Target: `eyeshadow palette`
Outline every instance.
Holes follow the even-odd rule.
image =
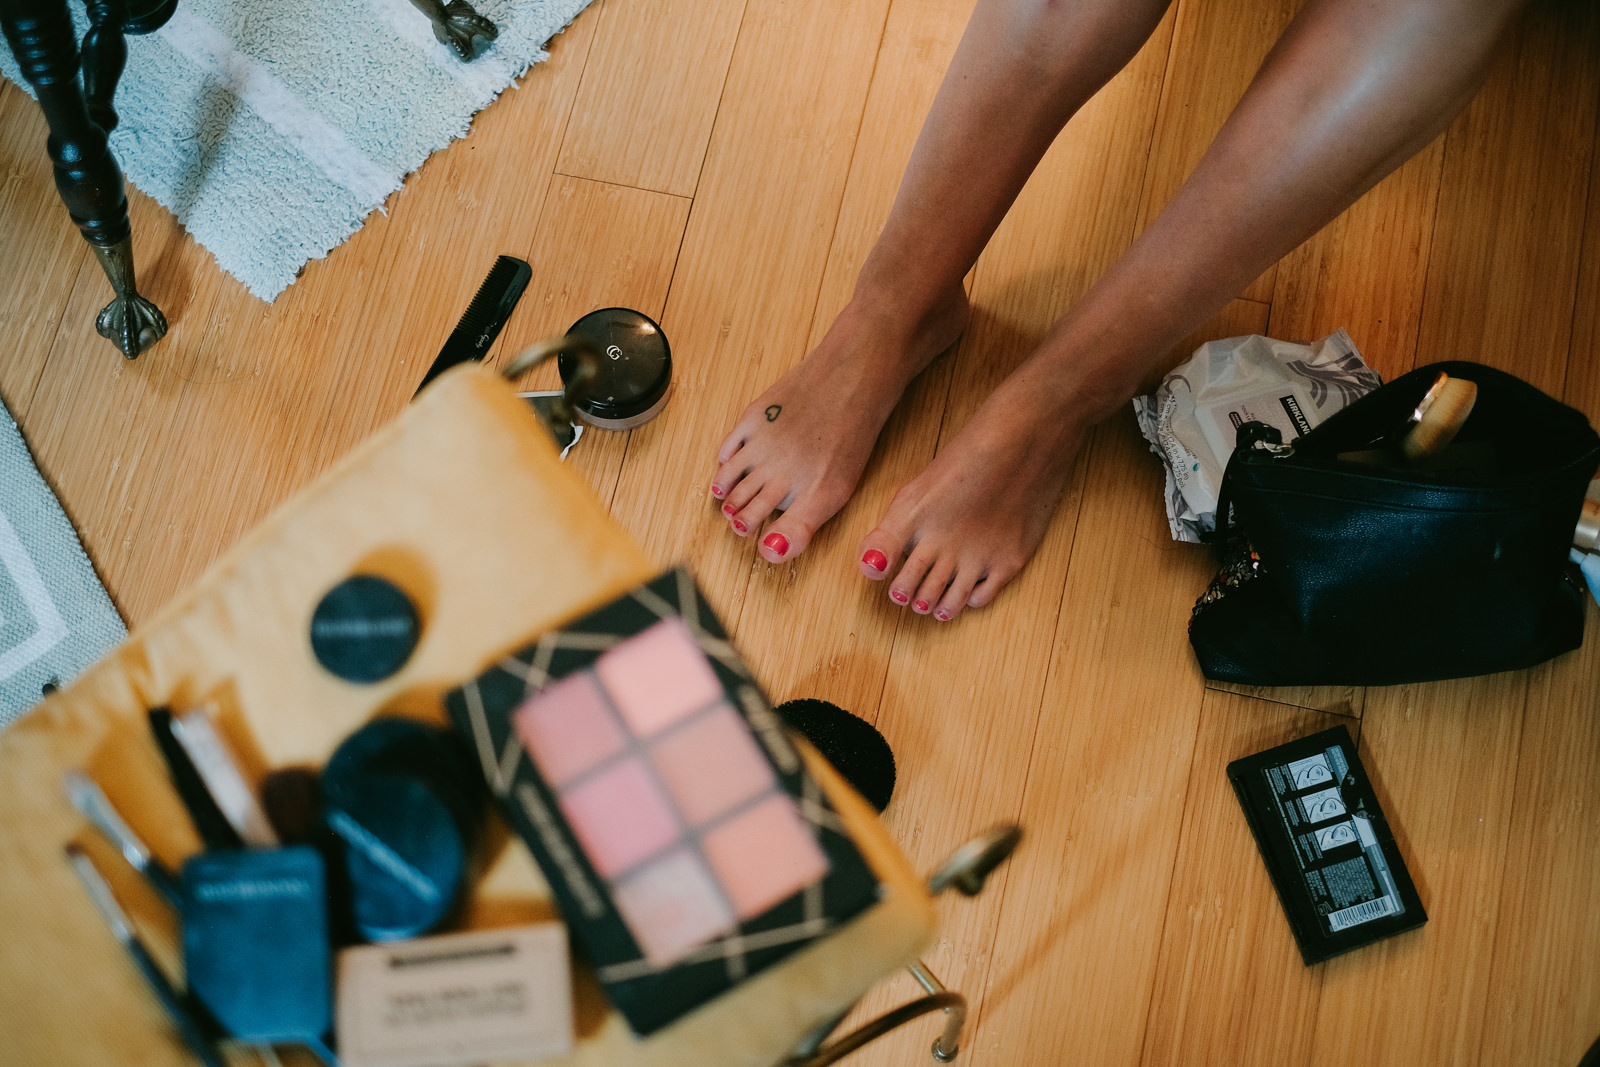
[[[1422,925],[1427,917],[1347,728],[1339,726],[1229,763],[1227,771],[1307,966],[1351,949]]]
[[[877,899],[877,882],[791,745],[780,722],[686,572],[678,568],[505,660],[445,699],[452,718],[477,751],[487,781],[543,870],[585,956],[634,1030],[646,1035],[832,930]]]

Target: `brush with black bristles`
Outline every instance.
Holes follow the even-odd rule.
[[[502,254],[497,259],[463,316],[437,356],[418,388],[418,393],[445,370],[464,362],[482,360],[506,323],[531,277],[531,267],[526,261]]]

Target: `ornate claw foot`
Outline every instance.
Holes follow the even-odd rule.
[[[101,310],[96,320],[97,332],[118,346],[127,359],[133,359],[165,336],[169,326],[162,312],[153,304],[138,294],[134,279],[130,236],[111,246],[91,244],[116,294],[113,300]]]
[[[99,313],[96,324],[98,333],[118,346],[126,358],[133,359],[160,340],[167,333],[168,325],[163,313],[153,304],[134,292],[126,297],[117,296]]]
[[[463,61],[471,61],[476,55],[475,41],[479,38],[491,43],[498,35],[498,29],[490,20],[478,14],[467,0],[453,0],[447,5],[441,0],[410,0],[432,23],[435,37],[442,43],[452,48]]]
[[[497,38],[499,30],[492,21],[478,14],[467,0],[454,0],[442,8],[441,16],[432,16],[434,36],[441,42],[452,48],[463,61],[470,61],[476,56],[475,39],[482,38],[486,44]]]

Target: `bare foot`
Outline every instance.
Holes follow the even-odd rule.
[[[722,510],[736,533],[745,537],[778,511],[782,512],[763,536],[760,552],[770,562],[779,563],[803,552],[817,529],[840,510],[854,492],[881,429],[910,381],[955,341],[966,324],[969,308],[960,285],[931,312],[913,323],[898,315],[876,311],[855,300],[843,310],[816,349],[747,407],[721,447],[710,493],[723,501]]]
[[[955,618],[964,608],[985,606],[1022,569],[1040,544],[1061,498],[1088,428],[1062,414],[1058,403],[1013,375],[982,405],[972,419],[921,474],[897,493],[883,522],[863,539],[860,568],[867,577],[880,581],[893,574],[887,593],[892,601],[945,622]]]

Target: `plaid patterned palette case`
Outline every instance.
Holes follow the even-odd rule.
[[[880,887],[818,785],[807,772],[761,690],[686,570],[678,567],[512,655],[445,697],[448,712],[479,758],[486,779],[506,815],[540,865],[584,955],[636,1034],[649,1034],[835,929],[877,900]],[[581,789],[559,781],[554,786],[528,750],[527,732],[516,725],[538,693],[594,666],[607,651],[665,621],[679,619],[720,685],[712,713],[749,731],[780,792],[798,812],[797,832],[814,837],[825,872],[801,889],[699,945],[675,952],[670,960],[640,942],[618,907],[616,871],[602,871],[565,814],[575,814]],[[684,864],[708,870],[728,861],[726,848],[717,856],[714,821],[685,829],[672,846]],[[652,770],[648,750],[658,742],[629,736],[614,763],[586,773],[591,780],[615,764],[634,761]],[[710,755],[694,772],[714,777],[725,771]],[[624,722],[613,702],[592,714]]]

